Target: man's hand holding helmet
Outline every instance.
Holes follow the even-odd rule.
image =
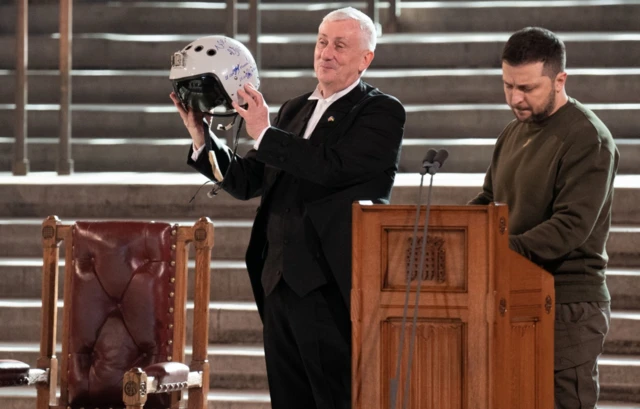
[[[237,102],[233,102],[233,107],[238,113],[245,120],[247,133],[252,139],[257,140],[270,125],[269,112],[268,106],[264,100],[263,96],[258,90],[254,88],[252,84],[246,84],[243,89],[238,90],[238,94],[246,103],[246,108],[242,108]]]
[[[183,104],[174,92],[171,92],[170,97],[177,109],[192,139],[196,150],[205,144],[205,135],[203,125],[203,121],[209,122],[211,120],[210,116],[204,113],[195,111],[192,109],[186,110],[183,105]]]

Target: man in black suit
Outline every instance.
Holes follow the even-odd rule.
[[[243,108],[234,102],[234,108],[246,120],[247,132],[256,142],[253,149],[243,157],[230,158],[231,151],[212,134],[206,137],[201,115],[184,109],[175,95],[172,97],[194,142],[187,162],[209,178],[214,179],[209,151],[225,175],[223,189],[236,198],[246,200],[260,195],[262,199],[254,224],[246,257],[246,261],[255,298],[264,326],[264,345],[272,407],[278,409],[345,409],[351,406],[351,331],[349,307],[351,284],[351,205],[356,200],[370,200],[377,203],[388,203],[398,163],[406,114],[398,100],[361,81],[360,77],[373,60],[376,38],[375,28],[369,17],[351,7],[330,12],[320,25],[314,56],[314,67],[319,83],[315,91],[292,99],[283,104],[274,122],[270,123],[267,106],[260,92],[249,84],[237,93],[249,104]]]

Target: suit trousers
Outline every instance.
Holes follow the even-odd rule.
[[[273,409],[348,409],[351,405],[351,325],[349,312],[335,283],[326,284],[303,297],[299,296],[281,279],[276,287],[264,300],[264,342],[268,381]]]
[[[592,409],[596,408],[599,392],[598,366],[597,359],[603,350],[604,340],[609,329],[610,321],[610,302],[581,302],[579,303],[556,304],[555,331],[555,358],[554,367],[555,409]]]

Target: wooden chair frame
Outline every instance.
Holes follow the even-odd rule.
[[[177,235],[176,245],[175,308],[173,312],[181,329],[174,332],[173,345],[173,355],[168,358],[175,363],[183,362],[186,337],[186,317],[188,245],[192,243],[195,248],[195,281],[193,337],[193,352],[186,379],[166,382],[148,375],[140,368],[134,368],[123,375],[123,400],[127,409],[142,408],[150,393],[171,393],[171,409],[179,406],[182,390],[188,390],[188,409],[201,409],[206,407],[209,384],[209,365],[207,353],[211,254],[214,241],[213,223],[207,218],[201,218],[191,227],[175,225],[172,234]],[[43,259],[42,296],[42,325],[39,358],[35,369],[30,369],[28,379],[24,379],[23,383],[37,385],[37,409],[64,409],[68,408],[67,371],[67,361],[69,330],[69,309],[63,309],[63,331],[62,357],[59,361],[55,353],[59,272],[59,248],[61,243],[65,242],[65,278],[64,301],[70,300],[72,253],[72,225],[65,225],[55,216],[50,216],[42,224]],[[60,397],[56,398],[59,372],[62,376],[60,380]]]

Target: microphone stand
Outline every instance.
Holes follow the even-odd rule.
[[[404,308],[400,332],[400,339],[397,356],[395,377],[390,380],[390,409],[395,409],[397,404],[397,397],[400,368],[404,346],[405,330],[406,325],[411,285],[411,276],[414,269],[414,258],[419,220],[422,192],[424,177],[426,173],[430,173],[430,181],[428,189],[425,219],[419,263],[416,292],[408,359],[405,378],[404,393],[405,399],[401,408],[406,409],[408,402],[410,379],[417,326],[417,318],[418,308],[426,255],[426,249],[431,200],[433,177],[442,166],[448,155],[448,151],[443,149],[436,152],[434,149],[430,149],[424,158],[422,168],[420,172],[421,176],[411,247],[409,269],[407,273]]]

